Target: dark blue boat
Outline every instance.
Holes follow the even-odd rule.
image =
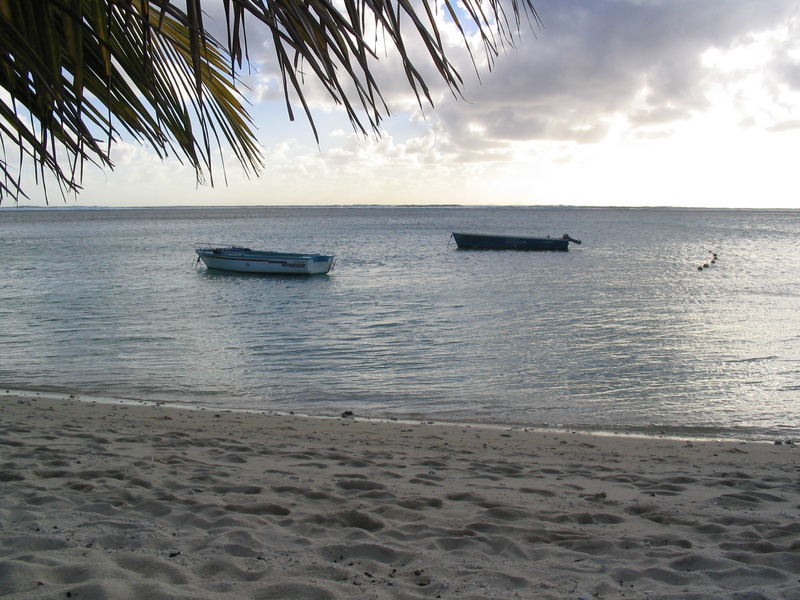
[[[484,250],[513,250],[536,251],[567,251],[569,242],[580,244],[581,240],[576,240],[565,234],[560,238],[525,237],[481,234],[463,233],[452,232],[453,237],[459,249]]]

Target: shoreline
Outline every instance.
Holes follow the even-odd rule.
[[[797,600],[800,596],[800,527],[795,516],[800,505],[800,449],[793,445],[612,436],[538,430],[473,428],[468,426],[177,409],[159,405],[104,404],[0,395],[0,588],[3,599],[26,600],[70,597],[96,600],[270,598],[333,600],[352,598],[399,599],[444,598],[475,600],[525,598],[724,598]]]
[[[716,428],[709,426],[682,427],[675,425],[620,425],[615,428],[598,425],[572,425],[528,424],[508,422],[475,422],[424,417],[404,417],[359,415],[350,410],[344,411],[338,415],[332,414],[316,414],[293,410],[263,409],[215,406],[201,406],[175,401],[150,400],[110,396],[93,395],[62,391],[9,388],[2,388],[1,396],[35,398],[115,405],[154,406],[193,411],[223,412],[283,416],[294,416],[312,419],[337,420],[346,412],[355,421],[404,424],[408,425],[427,424],[484,429],[516,430],[563,433],[577,433],[596,436],[629,437],[649,439],[666,439],[679,441],[724,442],[743,442],[792,445],[800,442],[797,438],[791,436],[756,433],[751,430],[738,434],[730,428]]]

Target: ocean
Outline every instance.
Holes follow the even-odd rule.
[[[571,429],[639,434],[764,439],[800,438],[800,211],[505,207],[350,207],[344,206],[115,209],[0,209],[0,393],[20,391],[171,403],[201,408],[279,411],[335,416],[351,410],[356,416]],[[210,271],[195,264],[193,243],[240,244],[259,249],[335,254],[336,267],[329,275],[304,278],[244,275]],[[561,236],[564,232],[584,242],[565,253],[460,251],[449,238],[452,231]]]

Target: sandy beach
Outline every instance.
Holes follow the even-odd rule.
[[[324,419],[17,397],[5,393],[0,400],[0,595],[4,599],[312,599],[588,599],[593,598],[800,599],[800,449],[794,444],[688,441],[445,425],[367,422],[351,418]]]

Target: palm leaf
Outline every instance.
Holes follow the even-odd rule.
[[[0,198],[26,196],[19,176],[25,162],[32,159],[41,180],[48,171],[65,191],[79,191],[84,161],[112,168],[111,146],[123,133],[152,148],[160,157],[173,156],[195,167],[197,180],[213,182],[214,152],[224,144],[230,147],[247,174],[258,174],[264,164],[242,96],[235,86],[237,71],[247,60],[247,27],[263,27],[272,35],[290,120],[294,118],[291,98],[298,99],[318,139],[300,70],[309,72],[344,109],[356,131],[378,130],[389,109],[372,74],[378,56],[377,33],[382,31],[387,47],[398,55],[408,84],[420,103],[432,104],[431,94],[416,64],[410,60],[410,44],[423,44],[436,70],[455,95],[460,94],[462,79],[447,56],[437,20],[437,0],[223,0],[228,35],[224,46],[207,32],[200,0],[0,0],[0,86],[6,92],[0,95]],[[444,9],[461,34],[472,57],[462,20],[473,21],[491,65],[503,44],[513,43],[523,15],[533,24],[541,23],[530,0],[459,0],[460,13],[451,0],[443,0]],[[17,148],[16,167],[6,159],[9,148]]]

